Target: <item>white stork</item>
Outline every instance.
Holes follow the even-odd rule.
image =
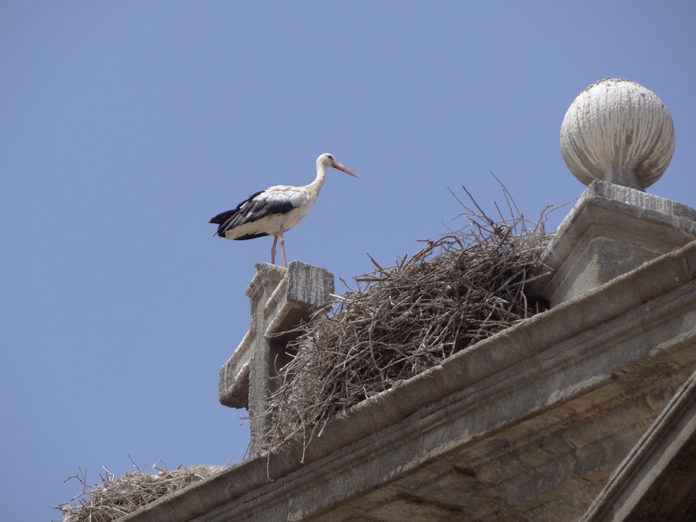
[[[275,265],[276,245],[280,242],[283,259],[283,266],[287,266],[287,258],[283,234],[298,223],[309,211],[316,200],[324,183],[327,168],[331,167],[352,176],[358,176],[345,166],[337,162],[331,153],[323,153],[316,158],[316,178],[306,186],[273,186],[252,195],[238,205],[235,209],[223,212],[210,219],[210,223],[218,224],[217,235],[225,239],[240,240],[247,240],[270,235],[274,237],[271,253],[271,263]]]

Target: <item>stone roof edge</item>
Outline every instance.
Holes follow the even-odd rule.
[[[696,279],[696,240],[683,247],[661,256],[603,285],[583,296],[566,302],[486,339],[457,354],[443,363],[357,405],[327,427],[323,436],[315,441],[307,453],[304,466],[348,444],[387,427],[421,407],[468,387],[487,376],[500,371],[548,347],[593,328]],[[297,448],[287,447],[275,454],[240,463],[216,476],[155,502],[121,520],[133,522],[188,520],[270,482],[268,476],[281,477],[301,467]],[[476,364],[470,364],[472,357],[477,359]]]

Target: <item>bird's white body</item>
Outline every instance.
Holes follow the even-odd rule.
[[[238,205],[236,209],[222,212],[209,221],[219,225],[217,235],[226,239],[245,240],[270,235],[274,237],[271,259],[275,263],[275,246],[280,241],[284,262],[287,266],[283,234],[296,225],[305,217],[317,199],[325,180],[326,169],[331,167],[350,175],[355,176],[347,167],[336,162],[331,154],[326,153],[319,156],[316,161],[316,178],[306,186],[287,186],[283,185],[273,186],[254,194]]]
[[[307,214],[317,199],[319,191],[310,191],[307,186],[302,187],[278,185],[268,188],[260,195],[256,199],[269,201],[280,200],[291,203],[295,209],[283,214],[270,214],[256,221],[244,224],[225,232],[225,237],[229,239],[237,239],[246,235],[253,235],[263,233],[276,236],[285,232],[297,225]]]

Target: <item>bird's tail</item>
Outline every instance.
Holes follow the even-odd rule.
[[[217,229],[212,235],[213,237],[217,236],[224,237],[224,232],[225,226],[233,216],[237,213],[238,209],[235,209],[222,212],[216,215],[209,220],[209,223],[218,225]]]
[[[238,211],[235,209],[233,210],[229,210],[218,214],[210,219],[209,223],[221,225],[223,224]]]

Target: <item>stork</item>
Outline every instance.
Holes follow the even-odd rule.
[[[251,195],[234,209],[223,212],[210,219],[210,223],[218,224],[217,235],[225,239],[240,240],[247,240],[270,235],[274,237],[271,253],[271,263],[275,264],[277,242],[280,242],[284,267],[288,265],[285,244],[284,233],[296,225],[309,211],[315,202],[324,183],[327,169],[333,168],[351,176],[358,176],[343,164],[337,162],[331,153],[323,153],[316,158],[316,178],[306,186],[273,186]]]

